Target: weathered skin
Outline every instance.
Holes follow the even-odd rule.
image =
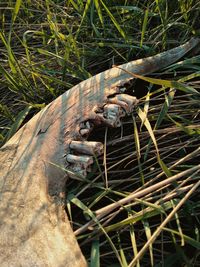
[[[95,124],[104,123],[111,125],[109,120],[107,120],[94,111],[113,101],[108,98],[115,94],[120,94],[120,89],[134,78],[122,70],[123,69],[142,75],[150,73],[175,62],[199,43],[199,39],[191,39],[188,43],[176,48],[150,58],[137,60],[120,66],[121,69],[115,67],[99,74],[75,86],[52,102],[35,116],[16,133],[0,150],[0,159],[1,163],[0,174],[0,267],[83,267],[87,265],[74,236],[72,229],[62,205],[67,177],[66,173],[60,168],[56,166],[66,166],[66,154],[70,153],[69,145],[72,140],[83,140],[80,134],[81,122],[91,121]]]

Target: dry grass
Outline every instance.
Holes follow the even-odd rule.
[[[194,56],[157,73],[150,78],[160,78],[161,86],[153,85],[156,80],[151,83],[137,80],[130,89],[140,100],[140,104],[132,115],[124,121],[119,130],[100,128],[89,138],[107,143],[104,159],[98,159],[87,182],[70,181],[67,187],[68,196],[66,208],[81,246],[91,266],[143,266],[168,267],[175,266],[200,266],[199,253],[200,246],[199,237],[199,211],[200,204],[199,193],[200,117],[199,94],[191,91],[188,86],[199,92],[200,56]],[[199,1],[129,1],[83,1],[35,0],[20,1],[1,1],[0,8],[1,27],[0,36],[0,98],[0,136],[2,145],[24,123],[39,110],[59,95],[81,81],[116,64],[124,63],[137,58],[154,54],[180,44],[193,35],[198,35],[200,5]],[[182,82],[184,87],[174,89],[173,84],[167,89],[165,79]]]

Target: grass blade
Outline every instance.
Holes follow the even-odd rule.
[[[27,106],[24,110],[20,112],[15,120],[15,121],[12,125],[5,138],[4,143],[6,142],[15,134],[22,124],[24,120],[28,114],[29,112],[32,108],[32,106]]]
[[[99,18],[101,23],[104,28],[104,24],[103,17],[99,3],[99,0],[94,0],[94,2]]]
[[[104,0],[100,0],[102,4],[108,15],[112,21],[116,28],[124,39],[126,39],[126,37],[125,33],[122,29],[120,25],[119,25],[117,21],[108,8],[103,1]]]
[[[132,246],[134,255],[134,257],[137,255],[138,251],[137,247],[136,238],[134,230],[134,227],[131,223],[130,225],[130,233]],[[140,261],[138,260],[136,264],[136,267],[140,267]]]
[[[141,36],[140,47],[142,47],[144,38],[145,37],[146,29],[147,29],[148,17],[149,12],[148,7],[145,11],[144,18],[142,26]]]
[[[15,6],[12,14],[13,15],[12,18],[12,23],[14,23],[18,14],[21,4],[22,0],[16,0]]]
[[[143,224],[145,232],[147,239],[148,241],[151,237],[151,231],[150,226],[147,220],[143,220]],[[153,247],[152,242],[149,247],[150,260],[151,266],[154,266],[154,262],[153,251]]]
[[[117,249],[116,249],[115,245],[110,238],[103,227],[100,223],[98,219],[96,217],[94,213],[81,201],[72,194],[71,193],[68,197],[68,201],[70,201],[78,207],[84,211],[84,213],[88,214],[99,227],[101,230],[105,235],[112,248],[115,253],[117,258],[122,266],[122,261]]]
[[[184,241],[189,244],[193,247],[199,250],[200,248],[200,242],[184,234],[179,234],[181,233],[177,231],[169,228],[164,227],[163,230],[174,234],[183,238],[184,238]]]
[[[100,247],[99,240],[94,240],[92,243],[91,251],[91,255],[90,259],[91,259],[90,263],[90,267],[100,267]]]

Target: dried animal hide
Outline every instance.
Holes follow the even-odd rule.
[[[82,267],[87,265],[79,247],[64,209],[64,195],[66,182],[68,177],[86,176],[93,161],[93,154],[100,155],[103,151],[103,145],[98,142],[88,142],[87,138],[95,125],[103,124],[113,127],[120,127],[120,120],[126,113],[130,113],[138,101],[135,97],[123,93],[133,77],[122,69],[141,75],[149,74],[178,60],[190,50],[199,44],[199,40],[192,37],[190,41],[178,47],[149,58],[137,60],[108,70],[80,83],[53,101],[36,115],[15,134],[0,150],[0,158],[1,162],[0,177],[0,267]],[[67,168],[67,172],[62,169]]]

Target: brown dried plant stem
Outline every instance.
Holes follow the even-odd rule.
[[[148,248],[155,240],[158,237],[165,226],[173,217],[176,213],[187,200],[200,185],[200,181],[198,181],[180,201],[177,205],[170,213],[157,229],[152,235],[135,257],[128,266],[128,267],[132,267],[136,265],[137,262],[142,256]]]
[[[190,174],[193,174],[195,171],[200,170],[200,165],[198,165],[196,166],[191,168],[187,170],[181,172],[153,185],[141,190],[126,197],[118,201],[100,209],[94,212],[95,216],[96,214],[96,219],[100,220],[102,218],[113,211],[114,210],[121,207],[126,204],[132,201],[134,201],[135,198],[140,198],[158,189],[162,189],[164,185],[169,185],[173,182]],[[75,231],[75,234],[78,235],[82,233],[84,231],[92,224],[93,224],[93,221],[91,221],[89,222]]]

